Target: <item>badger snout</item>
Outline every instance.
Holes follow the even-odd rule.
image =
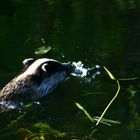
[[[74,66],[69,62],[67,63],[62,63],[62,67],[64,68],[64,72],[65,70],[69,76],[70,74],[74,69]]]

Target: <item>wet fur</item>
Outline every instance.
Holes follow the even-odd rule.
[[[37,100],[42,97],[52,92],[58,85],[60,83],[65,80],[65,79],[69,74],[71,70],[66,66],[66,67],[59,62],[52,59],[43,58],[35,61],[33,60],[25,61],[24,66],[25,64],[25,70],[23,73],[16,77],[12,80],[1,90],[0,95],[0,101],[9,101],[20,102],[33,101]],[[70,66],[70,64],[67,65]]]

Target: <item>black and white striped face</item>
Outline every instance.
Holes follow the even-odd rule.
[[[25,59],[23,62],[24,68],[24,72],[22,72],[28,75],[35,75],[42,76],[41,74],[51,75],[56,72],[59,72],[64,71],[69,75],[73,69],[72,65],[69,63],[62,63],[53,59],[45,58],[43,58],[35,60],[32,58],[27,58],[29,59]]]
[[[38,98],[43,96],[53,91],[59,84],[60,83],[64,81],[69,75],[73,69],[72,65],[68,63],[61,63],[58,61],[52,59],[46,58],[45,58],[34,60],[31,58],[23,61],[23,65],[24,64],[26,69],[23,74],[23,75],[28,76],[30,75],[38,77],[39,78],[35,78],[37,84],[36,86],[36,90]]]
[[[1,90],[0,99],[0,100],[5,101],[10,101],[8,100],[22,102],[27,101],[31,101],[36,100],[50,93],[55,90],[55,88],[67,78],[73,69],[73,67],[71,64],[67,63],[61,63],[58,61],[52,59],[46,58],[45,58],[34,60],[32,58],[28,59],[25,59],[23,62],[25,68],[24,72],[12,80]]]

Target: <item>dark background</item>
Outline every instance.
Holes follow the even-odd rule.
[[[9,81],[21,71],[23,59],[30,57],[38,58],[41,57],[48,57],[63,61],[64,62],[70,61],[72,62],[81,60],[88,68],[96,64],[107,66],[115,76],[117,78],[128,78],[139,77],[140,57],[140,0],[105,0],[101,1],[97,0],[90,0],[86,1],[82,0],[0,0],[0,80],[0,86],[1,88]],[[101,75],[95,82],[88,85],[81,84],[78,79],[72,78],[63,85],[50,97],[46,98],[46,103],[50,108],[41,112],[39,107],[37,116],[35,112],[30,116],[32,121],[27,117],[30,113],[26,115],[28,121],[22,120],[23,124],[26,123],[29,128],[31,124],[40,121],[48,121],[48,117],[53,118],[49,123],[57,129],[71,133],[69,140],[71,138],[72,134],[79,139],[85,139],[85,138],[102,140],[103,139],[113,140],[117,139],[140,140],[140,105],[139,101],[140,97],[139,93],[140,87],[139,80],[127,81],[121,82],[121,91],[119,97],[111,107],[106,117],[116,120],[119,120],[122,124],[109,127],[107,126],[102,126],[98,128],[94,135],[90,137],[92,126],[96,126],[91,123],[86,118],[74,105],[74,101],[78,101],[86,106],[86,109],[90,112],[99,116],[116,91],[116,86],[114,82],[110,81],[103,71]],[[35,55],[34,52],[39,47],[43,46],[42,38],[46,41],[46,46],[50,45],[53,49],[45,55]],[[82,97],[83,91],[90,91],[94,95]],[[10,129],[4,138],[9,139],[13,134]],[[23,127],[20,124],[16,129]],[[0,131],[3,133],[3,126]],[[17,134],[19,137],[22,135]]]

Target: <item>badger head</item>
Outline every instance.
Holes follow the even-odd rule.
[[[45,58],[34,60],[31,58],[29,59],[25,59],[23,62],[25,68],[24,72],[15,78],[4,87],[1,92],[0,99],[1,100],[23,101],[29,101],[36,100],[50,93],[62,82],[67,78],[73,69],[73,67],[71,64],[67,63],[61,63],[58,61],[52,59],[46,58]]]

